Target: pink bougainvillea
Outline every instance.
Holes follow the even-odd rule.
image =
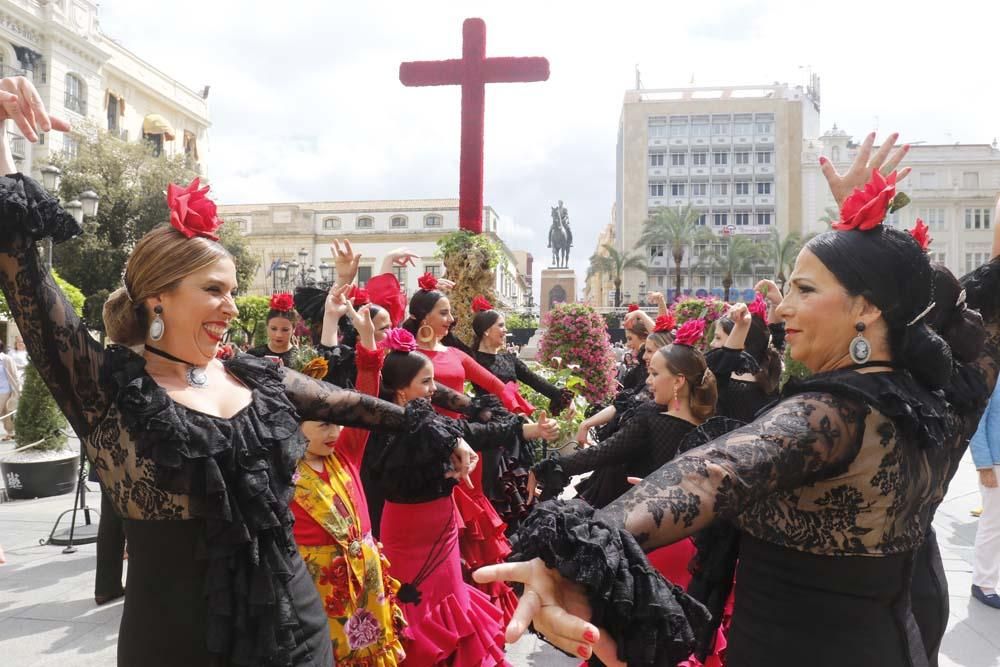
[[[615,395],[616,387],[615,358],[604,318],[591,307],[580,304],[558,304],[542,318],[541,326],[545,331],[541,338],[538,358],[543,364],[552,365],[552,358],[559,358],[563,367],[573,364],[579,366],[577,373],[587,384],[581,393],[590,403],[606,403]]]

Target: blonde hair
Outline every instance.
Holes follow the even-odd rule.
[[[105,330],[112,341],[127,346],[139,345],[146,340],[149,323],[149,315],[144,299],[175,289],[185,277],[209,266],[223,258],[231,258],[230,254],[221,244],[199,236],[189,239],[166,223],[151,230],[138,242],[127,261],[123,279],[124,286],[111,293],[103,308]]]

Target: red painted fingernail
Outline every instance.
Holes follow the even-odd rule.
[[[819,159],[819,163],[822,165],[824,165],[827,163],[827,159],[825,157],[821,156]]]
[[[586,630],[583,635],[584,639],[589,642],[593,642],[597,641],[596,633],[592,630]]]
[[[590,657],[590,650],[588,647],[580,645],[578,648],[577,652],[580,657],[585,659]]]
[[[910,144],[904,144],[903,149],[908,151],[910,148]]]

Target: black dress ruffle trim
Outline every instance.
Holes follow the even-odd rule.
[[[540,499],[544,501],[559,497],[571,481],[571,476],[565,472],[557,454],[553,454],[531,467],[537,482],[541,489]]]
[[[299,624],[287,585],[293,574],[296,548],[290,532],[294,518],[289,508],[294,467],[306,448],[295,409],[286,398],[279,368],[266,360],[242,354],[226,363],[227,369],[254,391],[250,405],[231,419],[222,419],[180,406],[145,372],[145,359],[126,348],[114,345],[108,348],[107,384],[116,388],[116,402],[126,428],[136,443],[136,456],[153,461],[157,488],[189,497],[191,515],[206,522],[201,558],[206,560],[207,646],[211,653],[226,657],[232,665],[289,665]]]
[[[707,365],[717,377],[722,376],[727,381],[730,374],[757,374],[761,370],[757,361],[748,353],[741,349],[740,350],[724,347],[709,350],[705,355]]]
[[[524,522],[513,541],[514,551],[508,561],[525,561],[538,557],[565,578],[584,587],[592,611],[591,622],[607,631],[618,643],[618,657],[631,667],[674,665],[690,656],[701,628],[708,622],[708,611],[679,587],[669,582],[651,566],[633,536],[624,530],[614,528],[594,517],[594,509],[582,501],[555,501],[542,502]]]
[[[6,220],[16,220],[22,231],[36,241],[45,238],[52,238],[54,243],[61,243],[82,233],[82,226],[68,213],[61,207],[58,200],[35,180],[20,173],[0,177],[0,215]],[[9,238],[0,242],[4,244],[9,243]]]
[[[949,434],[948,408],[942,392],[928,390],[915,381],[909,373],[902,370],[874,373],[860,373],[849,369],[818,374],[804,379],[790,379],[783,388],[781,394],[782,399],[798,394],[809,392],[820,392],[849,397],[874,408],[891,419],[906,437],[917,442],[921,448],[939,448],[944,446]]]
[[[406,425],[404,433],[391,436],[376,460],[372,461],[371,480],[383,490],[385,500],[398,503],[423,503],[449,495],[456,484],[456,480],[445,475],[452,470],[451,457],[458,440],[463,434],[463,429],[457,421],[436,413],[427,400],[414,400],[406,405]]]

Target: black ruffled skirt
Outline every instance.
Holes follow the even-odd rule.
[[[118,667],[230,667],[227,657],[210,655],[206,647],[207,604],[206,591],[206,562],[198,553],[198,546],[206,530],[202,520],[125,520],[129,554],[128,580],[119,636]],[[290,656],[290,664],[299,667],[329,667],[333,662],[326,615],[312,580],[296,552],[291,559],[295,571],[288,587],[299,624],[295,649]]]

